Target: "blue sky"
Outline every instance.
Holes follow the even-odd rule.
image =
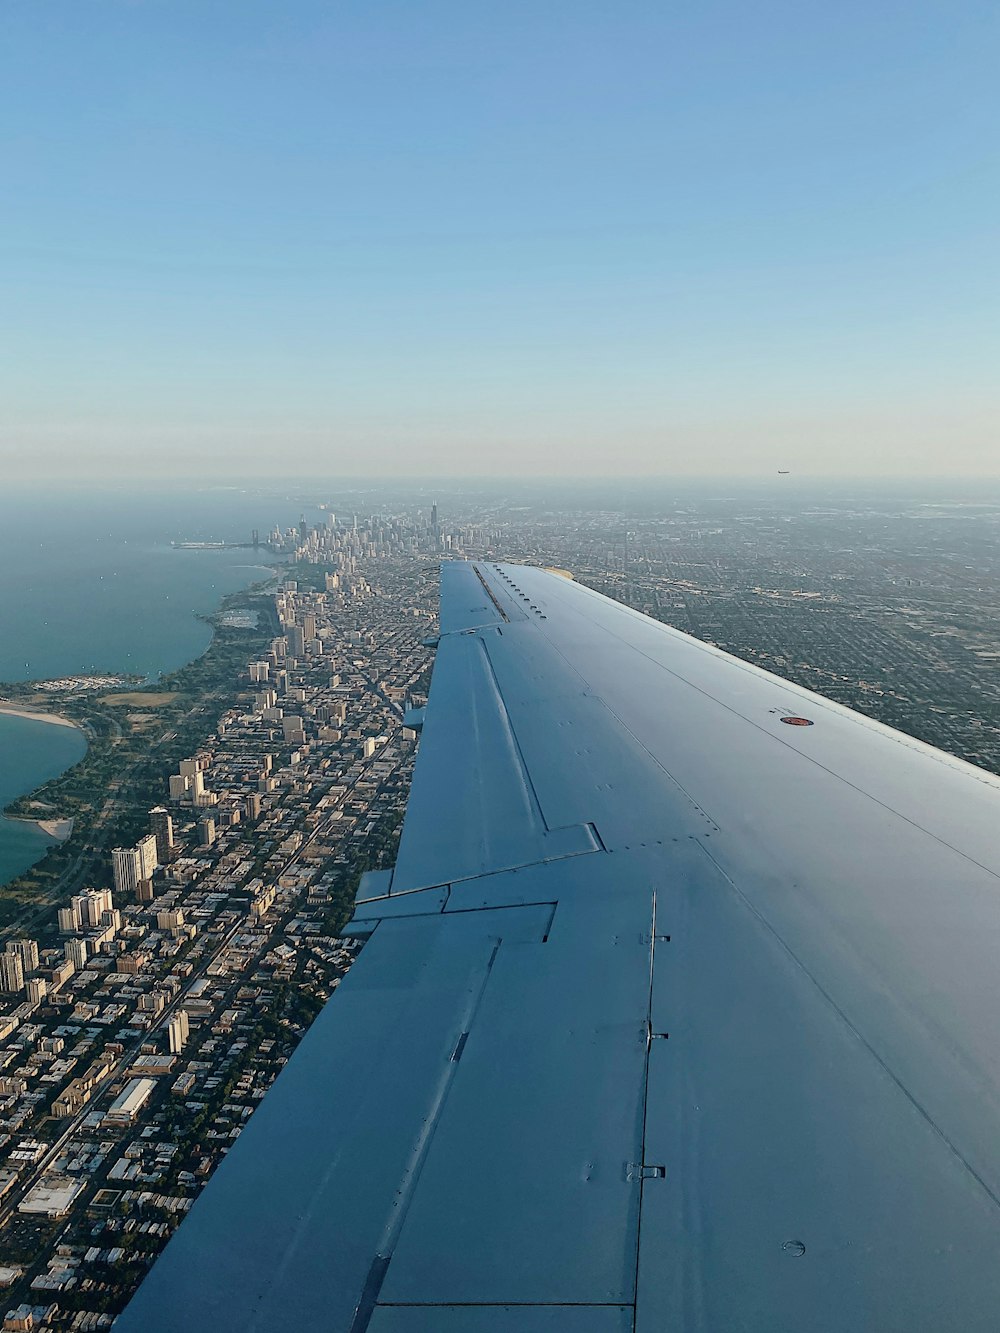
[[[0,463],[9,475],[182,471],[266,473],[699,473],[982,474],[1000,474],[1000,124],[1000,11],[994,3],[719,3],[367,1],[6,0],[0,12]]]

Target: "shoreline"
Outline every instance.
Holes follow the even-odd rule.
[[[0,700],[0,715],[16,716],[31,720],[75,728],[86,736],[85,728],[75,721],[62,714],[40,711],[36,708],[23,706],[8,700]]]
[[[33,706],[23,706],[8,700],[0,700],[0,716],[20,717],[30,720],[75,729],[83,736],[86,746],[85,755],[90,748],[91,738],[83,726],[64,715],[42,711]],[[33,826],[55,845],[60,845],[68,840],[72,835],[75,823],[75,818],[55,815],[39,818],[8,814],[4,812],[2,818],[9,822]]]
[[[129,729],[124,718],[117,722],[104,703],[114,703],[114,695],[127,694],[120,685],[128,683],[137,696],[170,687],[171,698],[179,686],[170,682],[187,681],[185,688],[201,693],[204,688],[197,664],[227,655],[225,647],[219,649],[219,632],[230,632],[221,616],[231,602],[251,604],[264,595],[262,589],[275,580],[279,571],[268,568],[268,578],[251,580],[242,587],[220,595],[211,614],[191,617],[208,626],[208,641],[204,649],[174,671],[158,672],[154,680],[114,672],[117,689],[111,688],[109,700],[102,700],[97,692],[72,691],[72,699],[84,706],[84,721],[47,709],[48,701],[59,702],[48,693],[44,700],[38,698],[41,682],[17,682],[19,689],[34,696],[29,700],[0,694],[0,724],[4,715],[73,728],[85,739],[85,756],[69,768],[80,768],[85,781],[95,753],[106,760],[109,747],[124,741],[126,748],[149,749],[151,739]],[[35,799],[52,782],[62,779],[69,769],[65,769],[12,799],[3,813],[3,823],[11,825],[33,825],[49,844],[25,866],[0,872],[0,897],[5,917],[16,912],[17,885],[31,876],[31,896],[41,901],[46,898],[53,875],[58,877],[67,864],[63,848],[72,840],[86,838],[95,818],[114,820],[127,795],[119,792],[111,813],[104,811],[98,817],[86,802],[82,805],[72,780],[65,802],[57,796],[55,805]],[[102,720],[95,733],[87,718],[86,706],[90,700],[102,710]],[[265,615],[247,636],[264,643],[267,624]],[[239,675],[229,682],[234,697],[239,688]],[[42,871],[50,852],[57,861]]]
[[[40,831],[55,842],[60,844],[68,840],[72,835],[75,819],[71,817],[62,817],[37,819],[29,817],[3,814],[3,818],[11,822],[35,826]]]

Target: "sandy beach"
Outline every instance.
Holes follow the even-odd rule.
[[[62,715],[48,712],[44,712],[25,707],[9,701],[0,701],[0,714],[5,714],[23,717],[27,719],[64,726],[73,727],[79,730],[83,730],[77,723]]]
[[[27,719],[76,729],[82,732],[83,728],[65,716],[24,707],[4,699],[0,704],[0,714],[23,717]],[[71,836],[74,824],[73,818],[48,817],[36,818],[23,818],[16,816],[5,816],[20,822],[34,824],[38,829],[56,841],[63,842]]]
[[[60,842],[64,842],[71,836],[74,824],[74,818],[58,818],[36,819],[26,818],[19,816],[4,816],[19,823],[33,824],[49,837]]]

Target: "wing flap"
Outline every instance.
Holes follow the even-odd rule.
[[[380,1299],[388,1303],[492,1304],[623,1304],[634,1300],[639,1161],[642,1149],[642,1097],[648,999],[648,945],[642,937],[650,917],[650,893],[641,886],[611,895],[572,883],[572,867],[564,868],[564,888],[545,940],[501,951],[461,1058],[461,1067],[396,1246]]]

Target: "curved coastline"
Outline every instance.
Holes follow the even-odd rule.
[[[34,827],[52,841],[58,843],[66,841],[71,835],[75,822],[74,818],[52,818],[38,819],[22,816],[9,816],[5,815],[1,817],[6,821]]]
[[[85,728],[69,718],[4,700],[0,704],[0,807],[6,807],[26,796],[81,762],[89,748],[89,739]],[[39,861],[49,849],[65,841],[72,834],[73,820],[62,818],[60,810],[41,805],[37,817],[0,814],[0,885],[10,882]],[[20,762],[2,763],[5,757],[29,755],[30,762],[26,767]],[[82,747],[72,732],[82,740]]]
[[[0,715],[20,717],[33,721],[73,728],[82,734],[88,749],[90,744],[85,728],[74,720],[62,714],[22,706],[8,700],[0,699]],[[2,815],[5,820],[35,827],[53,841],[60,844],[71,836],[75,821],[71,818],[62,818],[57,815],[38,818]]]
[[[0,889],[29,871],[53,848],[65,842],[72,836],[76,820],[41,802],[28,802],[40,811],[40,818],[23,813],[8,815],[2,809],[29,796],[83,760],[94,738],[86,724],[48,708],[34,697],[30,703],[22,703],[17,698],[0,697],[0,732],[5,717],[78,731],[86,744],[81,754],[13,790],[4,792],[0,780]],[[223,592],[211,613],[194,612],[192,618],[208,627],[208,642],[179,668],[152,673],[134,687],[140,691],[198,662],[211,651],[219,625],[218,618],[228,599],[240,593],[265,588],[277,579],[280,570],[274,565],[253,564],[243,568],[265,576],[250,580],[239,589]],[[33,682],[19,681],[17,685],[30,688]],[[127,678],[122,676],[118,684],[124,683]],[[3,747],[0,743],[0,760]]]
[[[86,736],[85,729],[77,722],[62,714],[44,711],[19,705],[12,701],[0,699],[0,714],[22,717],[29,720],[76,728]]]

